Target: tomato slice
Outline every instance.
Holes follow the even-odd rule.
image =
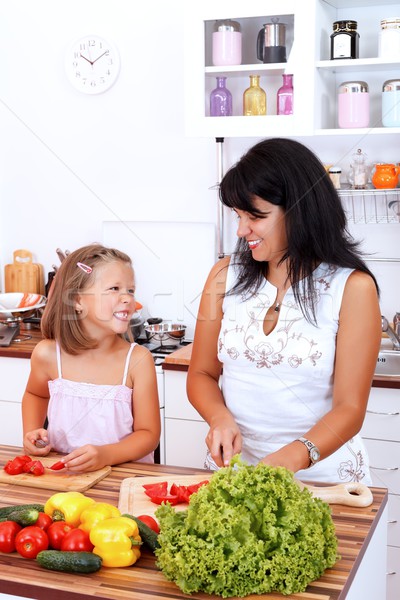
[[[177,495],[181,503],[187,502],[188,503],[190,498],[190,494],[188,490],[187,486],[182,485],[178,485],[174,483],[171,485],[170,492],[173,495]]]
[[[197,492],[200,487],[209,483],[209,480],[204,480],[200,482],[199,483],[190,485],[188,486],[187,487],[188,490],[190,495]]]
[[[144,484],[143,487],[147,496],[151,498],[154,496],[158,496],[167,494],[168,489],[168,485],[167,480],[163,482],[154,484]]]
[[[56,461],[58,462],[53,463],[49,468],[54,471],[62,470],[65,466],[64,462],[60,461]]]
[[[167,494],[159,496],[152,496],[151,498],[151,502],[160,505],[163,503],[169,502],[171,505],[175,505],[183,502],[182,501],[177,495],[168,494],[167,492]]]

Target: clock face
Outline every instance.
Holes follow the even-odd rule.
[[[120,62],[117,50],[113,44],[103,38],[96,35],[88,35],[77,40],[67,52],[65,64],[68,78],[74,87],[80,91],[89,94],[98,94],[104,92],[112,86],[119,74]]]

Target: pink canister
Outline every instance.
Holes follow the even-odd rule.
[[[363,81],[357,81],[353,82],[344,82],[339,86],[338,101],[338,122],[339,128],[361,128],[369,126],[370,114],[370,106],[368,84]]]
[[[242,56],[242,36],[240,23],[230,20],[219,20],[214,23],[212,38],[212,60],[214,66],[239,65],[241,64]]]

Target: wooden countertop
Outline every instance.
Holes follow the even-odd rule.
[[[21,338],[20,342],[13,342],[9,347],[0,347],[0,357],[25,358],[30,358],[32,352],[37,343],[42,339],[40,330],[37,326],[33,326],[29,329],[21,326],[19,338]],[[189,344],[180,348],[165,358],[163,365],[163,370],[170,370],[187,371],[190,363],[192,348],[193,344]],[[375,376],[372,385],[373,387],[392,388],[400,389],[400,378],[379,376]],[[29,337],[28,340],[23,338]]]
[[[20,557],[17,553],[7,554],[0,553],[0,592],[34,598],[38,600],[89,600],[93,598],[120,600],[128,599],[147,600],[153,598],[168,600],[188,598],[192,600],[217,600],[216,596],[201,593],[190,596],[183,594],[175,584],[166,580],[162,573],[155,567],[155,556],[145,548],[137,564],[128,568],[102,568],[99,572],[88,575],[69,574],[50,571],[41,568],[35,561]],[[332,512],[339,543],[338,551],[341,557],[332,569],[327,570],[319,580],[309,585],[305,594],[296,594],[284,597],[289,599],[328,600],[344,600],[352,581],[387,502],[387,489],[372,488],[374,503],[368,508],[360,508],[332,505]],[[168,474],[189,474],[205,472],[198,469],[133,463],[125,463],[112,468],[111,474],[84,493],[97,501],[108,502],[117,506],[120,486],[124,478],[135,476],[158,476]],[[43,503],[53,494],[47,490],[0,483],[0,506],[34,502]],[[0,469],[7,460],[20,453],[22,449],[0,445]],[[282,600],[283,595],[271,593],[263,596],[255,595],[247,596],[247,600],[259,600],[263,598],[270,600]]]
[[[187,371],[190,363],[192,348],[193,344],[190,344],[181,348],[167,356],[163,364],[163,370],[170,370]],[[372,387],[391,388],[400,389],[400,378],[395,377],[375,376],[373,380]]]

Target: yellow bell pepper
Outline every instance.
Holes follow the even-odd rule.
[[[94,547],[93,552],[102,558],[102,566],[109,567],[123,567],[132,565],[140,558],[140,546],[142,542],[136,522],[129,518],[121,516],[104,520],[94,525],[90,532],[90,539]]]
[[[55,521],[64,521],[68,524],[77,527],[80,523],[80,516],[84,509],[96,502],[92,499],[79,492],[70,491],[72,492],[63,492],[57,493],[50,497],[45,504],[44,508],[44,512],[50,516]]]
[[[85,531],[89,532],[95,524],[104,520],[107,519],[121,516],[119,509],[112,505],[107,503],[100,502],[96,502],[92,504],[81,513],[80,518],[80,523],[79,528]]]

